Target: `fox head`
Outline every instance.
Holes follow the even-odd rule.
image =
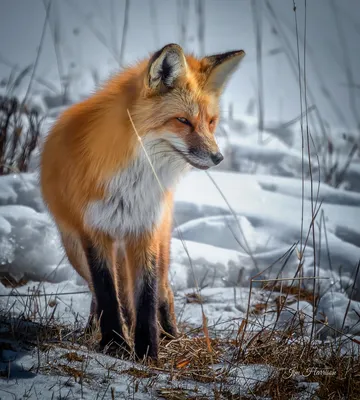
[[[236,69],[246,53],[242,50],[232,51],[220,54],[207,56],[200,59],[190,55],[185,55],[181,47],[176,44],[169,44],[153,54],[148,62],[144,75],[141,99],[134,111],[140,130],[140,136],[145,139],[151,137],[152,142],[161,146],[163,154],[172,153],[194,167],[200,169],[207,169],[220,163],[223,159],[215,139],[214,135],[219,118],[219,104],[220,96],[229,78]]]

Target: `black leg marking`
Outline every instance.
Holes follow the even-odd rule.
[[[166,302],[164,302],[159,305],[159,318],[162,329],[168,334],[174,337],[176,336],[176,330],[173,323],[170,312],[169,304]],[[165,335],[161,336],[167,337],[169,337]]]
[[[135,353],[138,358],[143,359],[146,355],[153,359],[157,359],[158,353],[158,343],[157,310],[157,288],[156,265],[155,257],[152,261],[152,267],[150,271],[146,270],[143,274],[143,278],[140,290],[138,294],[138,298],[136,306],[136,316],[135,339]]]
[[[96,298],[97,312],[98,318],[100,318],[100,326],[102,335],[103,336],[99,346],[104,347],[113,341],[121,345],[125,345],[123,328],[121,322],[119,304],[113,278],[108,268],[106,260],[101,257],[95,247],[91,245],[86,248],[86,253],[91,273]]]

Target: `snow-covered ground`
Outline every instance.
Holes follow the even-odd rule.
[[[190,327],[201,327],[203,310],[214,333],[219,326],[220,333],[238,326],[246,315],[250,295],[250,311],[258,309],[265,311],[256,314],[249,324],[249,329],[259,330],[268,325],[272,326],[277,318],[276,301],[280,293],[271,293],[255,282],[250,293],[250,281],[254,277],[259,280],[283,279],[282,284],[286,286],[299,268],[299,256],[303,248],[302,274],[305,278],[301,284],[304,292],[311,294],[316,276],[316,290],[320,297],[316,312],[318,339],[344,334],[352,336],[360,335],[360,278],[355,282],[356,268],[360,258],[360,192],[355,190],[360,176],[360,164],[355,160],[344,177],[344,185],[337,189],[322,182],[322,175],[318,178],[316,157],[312,157],[314,171],[312,183],[308,177],[302,182],[301,132],[297,127],[282,129],[280,124],[270,124],[262,134],[264,143],[259,145],[256,121],[248,117],[236,120],[224,121],[219,129],[219,142],[226,157],[223,164],[209,172],[192,171],[181,181],[176,190],[170,278],[174,290],[178,320]],[[22,315],[28,304],[21,295],[41,294],[36,303],[37,319],[49,316],[49,303],[54,313],[54,317],[59,323],[84,325],[88,316],[91,298],[85,283],[72,269],[61,248],[57,231],[43,204],[39,190],[37,166],[40,154],[36,151],[32,160],[32,172],[0,177],[0,277],[23,283],[15,289],[0,283],[0,310],[11,310],[12,315]],[[21,395],[35,386],[42,390],[40,398],[51,398],[51,387],[55,387],[62,396],[67,389],[64,379],[37,374],[26,375],[23,368],[37,362],[32,355],[6,350],[3,361],[12,360],[18,385],[14,381],[0,384],[0,390]],[[289,301],[277,320],[278,328],[284,328],[299,312],[303,317],[302,333],[309,334],[313,318],[313,306],[309,297],[296,302],[291,294]],[[76,384],[71,388],[73,398],[94,396],[95,387]],[[111,381],[115,392],[127,390],[129,377]],[[97,378],[105,373],[107,368],[98,370],[92,365],[95,355],[91,354],[88,362]],[[47,131],[59,111],[51,110],[43,130]],[[190,293],[201,292],[202,304],[190,300]],[[312,208],[316,211],[314,244],[311,228]],[[254,373],[245,367],[241,374],[250,376]],[[266,366],[258,367],[258,374],[266,374]],[[112,394],[105,391],[105,384],[102,398],[111,398]],[[204,387],[199,391],[206,395],[208,388]],[[132,398],[147,398],[143,393]],[[111,358],[98,355],[108,363]],[[268,302],[267,311],[261,306]],[[122,362],[125,369],[132,366]]]
[[[313,185],[309,179],[301,183],[301,153],[296,145],[291,146],[283,140],[280,133],[265,132],[268,144],[258,145],[255,122],[247,117],[240,120],[223,123],[221,129],[228,134],[219,138],[224,151],[231,159],[210,172],[192,171],[181,181],[176,190],[172,258],[170,277],[176,296],[178,309],[183,308],[185,293],[197,286],[209,292],[205,309],[210,320],[242,317],[248,297],[234,299],[233,288],[244,294],[249,288],[251,278],[263,271],[259,279],[292,278],[298,269],[300,245],[305,243],[302,272],[305,277],[318,276],[317,286],[321,296],[318,313],[327,315],[331,327],[341,328],[350,292],[353,297],[345,325],[349,333],[359,333],[359,290],[353,290],[354,278],[360,255],[360,193],[331,187],[313,178]],[[15,280],[25,280],[30,282],[16,290],[21,293],[26,292],[37,282],[42,282],[39,288],[49,293],[86,291],[85,283],[72,269],[62,251],[56,229],[45,209],[39,193],[36,152],[33,162],[34,173],[8,175],[0,178],[0,274],[8,273]],[[90,295],[84,294],[73,297],[74,311],[86,318]],[[201,315],[194,304],[186,304],[182,316],[193,324],[201,324]],[[319,208],[315,222],[315,247],[309,230],[312,218],[311,186],[313,186],[314,210]],[[300,131],[289,130],[286,141],[299,142]],[[249,164],[255,162],[260,173],[252,174],[242,172]],[[14,310],[21,305],[15,298],[2,297],[1,302],[15,303]],[[352,166],[354,180],[360,176],[359,163]],[[304,289],[312,290],[314,280],[308,279],[303,282]],[[294,244],[295,248],[284,263],[284,257]],[[11,290],[0,285],[1,294],[7,294]],[[221,291],[223,299],[216,298]],[[314,246],[315,250],[315,272],[314,267]]]

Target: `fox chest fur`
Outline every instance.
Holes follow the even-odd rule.
[[[85,222],[88,226],[109,234],[114,237],[121,237],[125,235],[138,235],[153,230],[160,220],[166,207],[164,200],[164,192],[172,188],[188,165],[180,156],[168,155],[160,150],[162,146],[161,141],[151,140],[151,137],[144,141],[144,149],[140,145],[135,158],[128,167],[114,174],[105,184],[106,194],[104,199],[91,202],[88,206],[85,213]]]

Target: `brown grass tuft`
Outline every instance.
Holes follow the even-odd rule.
[[[40,131],[42,120],[37,110],[31,110],[25,105],[21,103],[14,97],[0,96],[0,175],[3,175],[15,172],[27,172],[31,156],[37,145],[40,137]]]
[[[241,398],[252,398],[256,395],[279,399],[292,398],[295,394],[302,393],[313,396],[317,385],[316,395],[321,399],[331,399],[344,398],[351,400],[360,399],[360,359],[356,352],[344,352],[339,350],[339,344],[334,341],[324,342],[312,340],[300,335],[293,335],[294,327],[287,326],[281,330],[277,330],[259,325],[256,331],[245,331],[246,320],[242,319],[227,328],[217,324],[207,326],[206,333],[203,326],[196,329],[189,329],[174,340],[163,340],[160,345],[159,361],[156,365],[150,363],[127,365],[120,368],[116,356],[108,370],[113,376],[127,374],[133,387],[138,391],[141,386],[148,390],[154,388],[163,399],[204,399],[203,393],[180,386],[186,382],[190,382],[196,387],[205,384],[217,399],[238,399],[241,381]],[[1,338],[3,343],[0,350],[13,349],[13,343],[20,343],[37,350],[39,360],[48,354],[55,354],[60,350],[63,355],[44,364],[40,363],[38,369],[46,373],[71,377],[78,382],[89,383],[93,379],[86,370],[89,360],[94,357],[97,347],[101,335],[97,326],[89,332],[85,332],[82,325],[67,326],[59,324],[54,316],[55,305],[50,297],[46,299],[47,311],[37,305],[39,293],[38,289],[33,295],[25,298],[26,303],[23,315],[12,317],[10,311],[0,313],[2,324]],[[245,379],[246,371],[260,365],[269,367],[270,378],[253,375]],[[161,373],[168,377],[171,387],[165,387],[158,378]],[[356,348],[357,341],[348,336],[349,344]],[[1,376],[7,377],[10,371],[0,371]],[[130,355],[122,358],[134,362]],[[248,315],[248,325],[252,324]]]

